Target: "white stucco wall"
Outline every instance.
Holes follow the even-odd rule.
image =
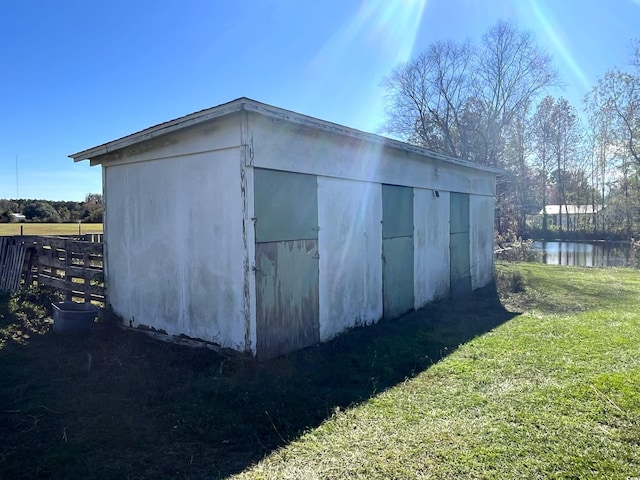
[[[258,167],[355,180],[475,194],[493,195],[495,191],[495,174],[449,162],[444,162],[411,152],[395,149],[326,131],[322,131],[302,125],[278,121],[254,114],[248,117],[249,126],[248,133],[254,154],[252,164]]]
[[[472,289],[480,288],[489,284],[493,279],[494,255],[493,248],[494,226],[494,198],[489,196],[471,195],[469,212],[470,218],[470,269],[472,284]]]
[[[318,177],[319,269],[319,302],[320,340],[325,341],[351,327],[371,324],[382,317],[382,208],[381,185],[377,184],[323,177]]]
[[[449,293],[450,283],[449,226],[449,192],[439,191],[437,197],[434,190],[414,188],[414,276],[415,280],[414,301],[415,308],[419,309],[432,301],[446,297]]]
[[[123,317],[124,322],[133,326],[143,325],[174,334],[182,333],[240,350],[245,349],[245,327],[242,321],[243,303],[243,282],[242,201],[240,185],[240,148],[184,156],[179,159],[160,159],[105,167],[105,238],[107,246],[107,279],[109,287],[109,300],[115,312]]]

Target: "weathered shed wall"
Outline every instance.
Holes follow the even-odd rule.
[[[429,302],[445,297],[449,294],[450,274],[449,249],[449,192],[441,191],[431,190],[414,188],[414,226],[415,230],[414,241],[415,309],[421,308]]]
[[[493,251],[494,221],[494,198],[491,196],[470,196],[470,261],[472,288],[475,289],[483,287],[492,282],[493,278],[494,255]]]
[[[152,160],[149,149],[126,156],[132,162],[124,163],[124,159],[104,164],[106,274],[109,287],[109,301],[116,313],[133,326],[147,326],[173,334],[182,334],[217,342],[224,346],[241,350],[245,349],[245,326],[242,319],[244,304],[243,240],[242,235],[243,209],[240,173],[240,147],[231,147],[233,140],[216,138],[209,143],[205,131],[188,132],[192,140],[201,139],[198,148],[206,152],[173,158],[175,142],[153,150],[153,161],[140,161],[139,154],[146,160]],[[223,150],[213,150],[221,141],[227,145]],[[183,143],[186,139],[176,138],[177,143]]]
[[[280,121],[252,113],[248,118],[250,138],[254,154],[252,164],[258,167],[363,181],[493,196],[495,192],[495,174],[468,167],[462,161],[458,164],[451,162],[447,163],[408,151],[387,147],[380,144],[317,129],[304,125]]]
[[[252,150],[251,166],[256,167],[318,175],[319,241],[319,270],[320,338],[324,341],[353,326],[372,323],[381,318],[383,312],[382,219],[381,184],[412,186],[414,198],[414,256],[413,307],[418,308],[450,294],[450,235],[449,226],[450,192],[468,192],[472,216],[481,210],[480,216],[470,224],[471,242],[483,238],[483,244],[469,247],[474,269],[473,289],[491,282],[493,249],[491,241],[493,233],[493,209],[482,210],[493,201],[496,174],[471,168],[463,163],[446,162],[405,151],[315,128],[306,124],[282,121],[249,112],[247,138]]]
[[[320,314],[320,337],[323,342],[352,326],[372,324],[382,316],[382,268],[381,185],[326,177],[318,177],[319,234]]]
[[[241,131],[242,115],[238,112],[225,117],[216,119],[208,122],[156,137],[96,156],[91,158],[91,165],[113,166],[122,164],[142,162],[166,158],[181,158],[193,154],[225,150],[231,148],[236,148],[242,145]]]

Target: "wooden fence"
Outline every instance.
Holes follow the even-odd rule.
[[[69,237],[23,236],[0,237],[0,291],[13,291],[19,288],[21,278],[25,287],[34,284],[51,287],[61,292],[69,300],[105,303],[105,289],[103,275],[103,244]]]

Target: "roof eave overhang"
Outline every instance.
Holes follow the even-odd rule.
[[[69,155],[75,162],[87,160],[143,142],[176,131],[208,121],[240,110],[242,107],[241,98],[228,103],[215,107],[190,114],[143,130],[110,142],[85,150]]]
[[[240,111],[246,111],[258,113],[279,120],[294,123],[361,140],[378,144],[385,147],[413,153],[445,162],[497,175],[506,174],[505,170],[495,167],[483,165],[445,155],[413,145],[378,135],[365,132],[265,104],[243,97],[221,105],[187,115],[146,129],[119,139],[70,155],[75,162],[90,160],[93,166],[93,158],[118,150],[167,134]]]

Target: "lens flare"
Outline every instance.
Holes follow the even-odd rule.
[[[552,25],[551,16],[548,12],[543,11],[539,4],[536,0],[531,0],[529,4],[537,20],[558,54],[568,66],[571,72],[577,79],[584,90],[590,90],[592,83],[587,77],[584,72],[567,47],[567,43],[563,38],[560,32]]]

